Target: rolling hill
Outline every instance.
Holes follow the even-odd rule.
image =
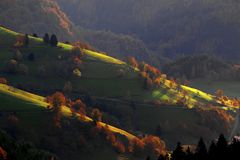
[[[41,127],[46,127],[51,119],[51,111],[46,108],[50,105],[45,102],[45,97],[40,96],[21,90],[17,89],[13,87],[2,84],[0,84],[0,101],[1,99],[0,110],[2,115],[1,119],[4,120],[4,118],[7,113],[13,113],[13,112],[17,113],[19,118],[21,122],[19,127],[27,128],[31,128],[32,132],[35,131],[40,131],[34,136],[42,137],[38,134],[45,134],[41,131]],[[133,139],[137,138],[137,137],[123,130],[110,125],[108,125],[102,122],[99,122],[99,125],[103,127],[107,125],[110,131],[124,136],[128,139]],[[72,118],[72,113],[68,107],[62,105],[62,113],[65,117]],[[79,119],[80,123],[89,123],[93,121],[92,119],[86,116],[84,117],[77,114],[77,118]],[[108,157],[101,155],[102,158],[110,159],[114,158],[113,156],[118,156],[117,154],[111,153],[112,151],[107,148],[105,152],[108,154]],[[31,140],[36,140],[32,137],[31,132],[25,132],[28,135],[22,136]],[[80,154],[86,158],[94,159],[94,156],[99,155],[98,150],[96,154],[92,157],[86,154]],[[4,125],[4,123],[1,123],[1,129]],[[78,156],[71,156],[75,158]],[[59,157],[62,158],[64,157]]]
[[[169,146],[174,145],[178,139],[187,144],[193,143],[201,136],[207,139],[212,139],[220,133],[230,134],[238,106],[234,105],[231,99],[225,100],[190,87],[179,85],[171,80],[166,79],[160,86],[149,89],[144,89],[144,82],[141,78],[139,69],[131,66],[127,63],[112,57],[96,52],[84,49],[81,49],[81,57],[79,66],[73,65],[74,61],[70,57],[75,54],[73,46],[59,42],[57,47],[52,47],[43,43],[42,39],[29,36],[29,45],[16,48],[13,47],[20,34],[2,27],[0,29],[0,67],[1,69],[0,76],[7,78],[11,85],[45,96],[58,90],[62,91],[66,82],[71,82],[73,90],[70,96],[75,97],[81,97],[87,94],[95,101],[106,102],[106,104],[98,107],[104,107],[107,113],[117,109],[117,112],[112,114],[121,120],[120,112],[125,116],[128,112],[133,126],[130,129],[132,133],[144,133],[155,134],[156,127],[160,125],[163,131],[162,136],[168,143]],[[6,66],[11,60],[15,59],[16,68],[26,68],[20,73],[18,69],[14,72],[6,72]],[[32,99],[38,103],[44,105],[41,97]],[[113,131],[128,134],[124,131],[112,128]],[[34,61],[28,58],[31,53],[35,56]],[[74,74],[77,68],[80,74]],[[67,107],[64,113],[69,114]],[[177,136],[176,129],[181,133]],[[22,56],[18,57],[19,51]],[[119,73],[125,73],[120,76]],[[105,107],[109,105],[110,109]],[[127,136],[132,138],[132,135]],[[26,67],[19,67],[24,65]],[[184,99],[184,102],[180,101]]]
[[[98,30],[109,30],[115,33],[120,33],[133,35],[145,43],[147,48],[154,51],[157,56],[161,54],[173,58],[180,57],[184,55],[202,54],[206,53],[226,58],[230,60],[234,60],[239,59],[239,54],[238,56],[240,35],[239,28],[239,3],[234,0],[227,1],[223,0],[168,0],[130,0],[126,1],[118,0],[105,0],[104,2],[96,0],[57,0],[62,9],[70,18],[73,22],[87,28]]]

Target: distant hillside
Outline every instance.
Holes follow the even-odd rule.
[[[25,33],[30,33],[28,34],[37,33],[41,37],[46,33],[53,33],[58,34],[59,38],[63,40],[69,38],[72,34],[72,30],[73,26],[72,23],[64,13],[60,9],[57,3],[51,0],[9,0],[1,0],[0,5],[0,20],[1,18],[0,24],[13,29],[20,32]]]
[[[164,73],[165,73],[176,78],[189,79],[203,79],[211,81],[212,80],[227,80],[231,81],[240,79],[240,71],[238,67],[238,65],[235,65],[231,63],[224,62],[224,60],[219,59],[219,58],[206,55],[197,55],[195,56],[188,56],[178,59],[175,61],[168,64],[164,65],[162,69]]]
[[[202,54],[203,53],[212,54],[233,60],[236,58],[240,58],[238,53],[240,49],[238,44],[240,43],[240,27],[239,15],[240,10],[238,1],[232,0],[227,1],[223,0],[155,0],[130,0],[126,1],[118,0],[107,0],[103,1],[93,0],[57,0],[61,7],[73,22],[87,28],[95,29],[103,29],[110,30],[116,33],[120,33],[134,35],[143,41],[149,49],[154,50],[156,54],[163,54],[168,57],[178,57],[182,55]]]
[[[134,56],[139,59],[158,66],[162,63],[165,63],[165,59],[160,63],[161,57],[155,55],[150,52],[142,41],[135,38],[129,35],[115,34],[111,32],[103,31],[88,30],[87,28],[77,27],[68,17],[61,9],[58,4],[55,0],[21,0],[23,1],[15,0],[11,1],[7,0],[2,0],[0,3],[0,24],[8,28],[15,30],[19,32],[31,34],[36,33],[39,37],[43,37],[44,33],[56,34],[60,40],[73,42],[78,40],[87,42],[99,50],[109,53],[111,55],[122,59],[126,56]]]

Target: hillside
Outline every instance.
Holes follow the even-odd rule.
[[[98,30],[109,30],[115,33],[120,33],[134,35],[145,43],[147,48],[154,51],[157,55],[161,54],[171,58],[179,57],[183,55],[204,54],[204,53],[211,54],[233,60],[240,58],[238,54],[240,37],[239,22],[239,5],[238,1],[232,0],[228,1],[222,0],[197,0],[147,0],[130,0],[126,1],[118,0],[105,0],[104,2],[96,0],[57,0],[62,9],[70,18],[73,22],[87,28]]]
[[[19,33],[0,27],[0,76],[7,78],[11,85],[45,96],[56,91],[63,91],[67,82],[71,82],[72,90],[69,97],[83,97],[88,104],[92,106],[98,106],[100,109],[114,117],[117,122],[117,126],[135,133],[139,134],[143,133],[156,134],[156,128],[160,125],[163,131],[162,136],[170,147],[180,140],[185,143],[194,143],[201,135],[208,139],[212,139],[220,133],[230,134],[236,111],[239,106],[232,103],[236,101],[230,98],[226,100],[222,97],[217,97],[206,93],[196,89],[181,85],[173,80],[164,79],[164,74],[159,74],[161,82],[153,85],[149,88],[145,85],[146,80],[150,81],[148,76],[141,78],[143,73],[139,68],[131,66],[127,63],[104,54],[84,49],[76,50],[76,47],[61,43],[54,47],[43,43],[42,39],[29,36],[29,44],[18,47],[13,47],[19,37]],[[29,58],[29,55],[34,55],[34,59]],[[176,128],[181,134],[176,135]],[[114,122],[109,119],[110,125]],[[214,120],[209,117],[215,116]],[[193,131],[199,130],[198,134]],[[117,132],[120,130],[112,128]]]
[[[20,120],[20,123],[18,127],[24,130],[25,127],[31,127],[31,132],[24,131],[28,135],[22,136],[30,140],[36,141],[36,139],[32,137],[32,132],[40,132],[34,134],[39,138],[43,137],[41,136],[46,136],[44,131],[41,131],[41,127],[47,127],[47,123],[51,122],[51,115],[52,115],[51,111],[46,108],[50,105],[46,103],[44,97],[29,93],[6,85],[0,84],[0,97],[1,103],[0,107],[2,115],[1,120],[5,121],[4,119],[7,115],[9,113],[15,112]],[[109,128],[112,132],[120,134],[131,140],[132,139],[137,137],[127,132],[115,127],[108,125]],[[83,125],[80,123],[89,123],[93,121],[90,117],[83,117],[77,114],[78,120],[80,121],[79,125]],[[72,113],[68,107],[62,107],[62,114],[67,117],[71,119]],[[110,155],[117,156],[113,151],[109,150],[111,148],[106,148],[105,152],[109,154],[108,158],[102,155],[101,154],[102,158],[113,159]],[[91,159],[94,159],[94,156],[99,155],[98,150],[94,150],[96,151],[96,155],[90,156],[81,152],[81,156],[86,156]],[[56,151],[59,155],[59,151],[55,148],[48,148],[52,151]],[[99,122],[99,125],[106,126],[106,124],[102,122]],[[5,123],[1,123],[0,125],[4,128]],[[77,156],[73,154],[72,158],[77,158]],[[70,141],[66,144],[70,146]],[[35,142],[39,145],[39,141]],[[41,132],[44,135],[40,135]],[[104,144],[104,148],[107,146]],[[62,156],[67,156],[63,154]],[[63,157],[59,157],[62,159]],[[20,137],[20,135],[17,136]]]
[[[1,20],[0,25],[2,25],[13,29],[17,31],[32,34],[34,33],[43,35],[48,32],[58,34],[62,40],[68,39],[72,36],[73,26],[72,22],[68,18],[61,10],[56,2],[49,0],[21,0],[23,1],[15,0],[11,1],[7,0],[1,0],[0,5],[0,18]]]
[[[136,56],[138,59],[146,61],[151,64],[160,65],[156,58],[159,57],[154,55],[150,52],[142,41],[129,35],[120,34],[116,34],[112,32],[108,31],[100,30],[102,31],[94,30],[90,30],[86,28],[79,26],[72,22],[60,7],[58,3],[54,0],[21,0],[23,1],[16,0],[12,1],[6,0],[2,0],[0,3],[0,18],[1,20],[0,25],[7,27],[19,32],[31,34],[36,33],[41,37],[46,33],[57,34],[59,39],[63,41],[68,41],[72,42],[77,41],[81,41],[88,42],[96,48],[118,58],[122,59],[126,56]]]

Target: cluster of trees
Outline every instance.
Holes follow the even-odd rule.
[[[195,56],[189,56],[178,59],[175,61],[167,64],[162,67],[163,71],[169,75],[177,78],[184,79],[196,79],[203,78],[207,80],[239,80],[240,78],[240,71],[238,65],[235,65],[212,56],[204,55],[199,55]]]
[[[54,34],[51,35],[51,38],[48,33],[46,33],[43,38],[43,42],[46,44],[50,44],[52,47],[56,47],[58,43],[58,40],[56,35]]]
[[[30,42],[29,37],[29,35],[28,34],[22,35],[24,34],[19,34],[16,39],[16,43],[14,45],[15,48],[20,48],[25,46],[26,47],[28,46]],[[51,35],[51,38],[48,33],[46,33],[43,38],[43,42],[46,44],[50,44],[52,47],[56,47],[58,43],[58,40],[56,35],[54,34]],[[34,33],[32,36],[37,38],[38,36],[38,35]]]
[[[54,155],[46,151],[37,149],[32,143],[24,141],[25,140],[17,141],[11,137],[6,133],[2,131],[0,131],[0,159],[3,160],[10,160],[14,159],[25,160],[49,160],[49,159],[53,160],[57,160],[57,157]]]
[[[167,150],[165,144],[165,142],[158,137],[156,136],[151,135],[147,135],[142,138],[137,139],[133,139],[129,141],[128,150],[131,154],[132,153],[137,156],[146,155],[161,155],[166,154]]]
[[[62,124],[61,119],[62,119],[61,112],[61,106],[65,105],[69,107],[70,107],[74,118],[76,114],[80,115],[80,119],[84,120],[86,115],[89,114],[92,118],[94,122],[93,124],[92,131],[92,135],[94,135],[94,137],[101,136],[107,140],[111,144],[113,148],[115,148],[117,152],[122,153],[123,153],[127,152],[132,153],[138,156],[141,156],[145,154],[152,154],[159,155],[166,152],[165,143],[158,137],[150,135],[145,136],[142,138],[138,138],[131,140],[129,140],[129,144],[127,144],[123,143],[119,137],[111,131],[109,129],[108,125],[104,126],[100,125],[99,121],[102,121],[102,117],[103,115],[100,110],[96,108],[92,108],[91,111],[87,109],[86,105],[82,100],[78,99],[74,101],[72,101],[66,98],[62,93],[58,92],[57,92],[52,95],[47,97],[46,100],[51,105],[48,107],[54,111],[54,116],[53,120],[54,124],[57,128],[62,128]]]
[[[8,61],[5,65],[3,69],[4,72],[7,73],[12,74],[16,74],[27,75],[29,71],[28,67],[24,64],[20,63],[16,60],[14,59],[12,59]]]
[[[239,154],[238,152],[240,148],[240,142],[239,137],[235,137],[231,140],[233,141],[229,143],[224,136],[224,135],[221,134],[218,139],[217,141],[212,141],[208,149],[205,143],[202,138],[199,141],[196,147],[196,149],[190,149],[188,146],[187,150],[184,151],[183,146],[182,148],[181,143],[178,143],[175,150],[173,151],[171,160],[217,160],[236,159],[240,159]],[[164,158],[160,158],[160,160],[164,160]]]
[[[223,91],[224,90],[218,89],[216,92],[216,96],[217,100],[218,100],[224,105],[230,105],[234,107],[238,107],[240,104],[240,100],[237,98],[231,98],[227,96],[224,96]]]
[[[181,81],[180,80],[171,78],[169,81],[169,84],[165,83],[167,79],[167,75],[166,74],[162,74],[160,70],[159,69],[148,64],[144,62],[139,63],[134,57],[128,57],[128,63],[134,68],[139,70],[140,72],[140,78],[143,80],[144,84],[144,88],[148,90],[152,90],[151,89],[160,87],[162,85],[166,87],[178,89],[180,92],[181,88],[180,85]],[[187,81],[184,81],[184,83],[187,83]]]
[[[130,56],[129,58],[128,56],[128,63],[134,68],[140,70],[140,76],[144,83],[144,88],[148,90],[154,89],[153,88],[154,86],[154,84],[156,88],[156,86],[160,84],[158,84],[156,85],[153,83],[156,82],[157,84],[157,79],[158,79],[163,76],[160,71],[160,70],[144,62],[139,63],[134,57]]]
[[[94,0],[90,3],[87,1],[72,0],[68,2],[67,0],[58,0],[61,7],[71,18],[74,23],[86,28],[89,28],[99,30],[109,30],[116,33],[129,34],[134,35],[144,41],[147,47],[155,51],[155,55],[163,54],[169,57],[176,57],[184,54],[187,55],[191,55],[201,53],[208,53],[226,57],[230,59],[239,58],[238,52],[240,49],[238,44],[239,38],[239,26],[240,22],[238,22],[240,11],[237,1],[212,0],[211,2],[206,2],[206,0],[190,1],[185,1],[173,0],[169,1],[163,0],[149,0],[146,5],[145,1],[132,0],[123,2],[119,0],[112,1],[108,0],[101,2]],[[86,16],[77,16],[79,15],[88,15]],[[106,11],[103,14],[102,10]]]

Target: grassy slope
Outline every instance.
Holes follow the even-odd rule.
[[[28,107],[32,105],[35,106],[31,109],[36,110],[36,109],[39,110],[47,109],[47,107],[49,104],[45,102],[45,98],[44,97],[33,94],[14,88],[13,87],[2,84],[0,84],[0,91],[3,101],[5,98],[7,94],[16,100],[12,103],[14,104],[13,106],[20,103],[22,107],[17,108],[16,106],[15,109],[17,110],[26,109],[27,106]],[[126,138],[130,139],[137,138],[137,137],[125,131],[115,127],[102,122],[100,122],[100,125],[104,126],[107,125],[112,132],[120,134],[126,136]],[[68,107],[64,106],[62,106],[62,112],[65,116],[70,117],[72,116],[72,113]],[[79,114],[77,114],[77,117],[81,120],[87,122],[92,122],[93,120],[89,117],[85,116],[83,120]],[[3,109],[9,109],[9,107],[1,107],[1,111]],[[4,106],[12,106],[10,101],[10,105],[8,104],[4,104]]]
[[[143,82],[139,81],[138,71],[132,68],[124,62],[106,55],[87,50],[84,50],[85,54],[83,58],[82,78],[70,77],[67,80],[71,80],[75,92],[87,92],[94,96],[127,99],[132,98],[138,101],[149,100],[166,100],[174,105],[181,96],[183,95],[174,89],[168,89],[165,87],[169,85],[167,81],[165,86],[162,86],[158,89],[151,91],[147,91],[143,89]],[[43,65],[47,66],[47,68],[51,68],[51,64],[56,63],[59,56],[63,56],[71,52],[72,46],[67,44],[59,43],[58,47],[56,48],[44,45],[41,38],[37,38],[31,37],[29,47],[20,48],[23,55],[33,52],[36,57],[35,63],[25,60],[21,61],[29,67],[29,76],[16,76],[6,75],[12,84],[18,84],[23,82],[37,85],[39,89],[47,90],[46,86],[52,86],[53,89],[61,89],[66,81],[64,78],[60,78],[54,75],[48,78],[44,78],[39,83],[39,79],[36,75],[38,66]],[[16,40],[17,33],[1,27],[0,30],[0,69],[6,61],[13,57],[13,53],[10,49]],[[198,90],[187,87],[182,87],[189,93],[188,96],[189,102],[188,107],[193,108],[196,102],[209,103],[215,103],[214,97]],[[120,78],[116,75],[121,68],[126,72],[126,76],[124,78]],[[58,83],[54,82],[58,81]]]
[[[6,85],[0,84],[0,102],[1,100],[0,108],[0,112],[4,113],[5,112],[17,112],[22,127],[32,129],[37,127],[40,134],[42,129],[46,123],[49,123],[49,119],[51,119],[52,114],[47,108],[48,104],[44,101],[45,99],[44,97],[17,89]],[[125,157],[128,160],[127,156],[119,155],[114,152],[109,148],[103,146],[103,148],[99,151],[96,150],[93,155],[86,154],[81,152],[81,158],[88,159],[94,159],[98,158],[106,160],[109,160],[121,158],[125,160]],[[118,134],[125,136],[129,139],[136,138],[134,135],[123,130],[110,125],[108,125],[110,130]],[[62,112],[64,116],[69,117],[71,116],[71,112],[68,108],[63,106],[62,108]],[[80,120],[87,123],[92,121],[92,119],[86,116],[83,120],[78,114],[77,116]],[[0,120],[0,125],[4,125],[5,121],[1,121]],[[106,124],[101,122],[100,125],[105,126]],[[130,159],[135,159],[134,157]],[[1,115],[0,119],[1,120]]]
[[[202,118],[195,111],[185,108],[176,106],[177,99],[184,96],[175,89],[169,89],[169,81],[166,81],[165,85],[152,91],[147,91],[143,89],[143,82],[139,80],[138,71],[126,64],[126,63],[102,54],[86,50],[84,50],[85,54],[83,61],[82,78],[70,77],[67,79],[61,78],[54,75],[50,77],[39,80],[39,78],[35,75],[38,65],[47,65],[58,62],[57,58],[59,55],[64,56],[70,52],[72,46],[60,43],[58,48],[54,48],[44,45],[41,39],[31,37],[30,44],[28,48],[21,48],[21,53],[26,54],[32,52],[36,55],[36,59],[35,63],[24,60],[21,62],[29,66],[30,72],[28,76],[12,75],[2,75],[7,77],[12,84],[24,83],[37,85],[38,89],[43,90],[48,90],[50,85],[54,89],[62,89],[66,81],[70,80],[73,85],[74,91],[79,93],[86,92],[96,97],[108,98],[112,98],[120,100],[127,100],[130,98],[140,102],[133,116],[133,120],[139,130],[148,133],[155,134],[155,130],[158,124],[162,124],[165,126],[163,136],[162,136],[168,145],[175,145],[178,140],[180,140],[184,143],[195,143],[198,138],[204,134],[207,133],[212,139],[220,133],[213,128],[209,128],[202,124]],[[1,28],[0,29],[0,66],[9,59],[13,57],[13,52],[8,49],[14,44],[17,33]],[[196,103],[208,104],[209,103],[217,104],[215,97],[199,90],[185,86],[181,86],[188,92],[187,98],[189,99],[188,108],[193,108]],[[165,107],[157,107],[152,105],[142,104],[143,100],[151,101],[152,100],[167,100],[172,104]],[[120,78],[116,75],[120,68],[126,71],[126,75],[124,78]],[[217,106],[227,110],[235,110],[232,106],[226,107],[220,104]],[[187,123],[188,128],[192,128],[190,132],[182,126]],[[125,108],[130,109],[129,105],[126,106],[117,104],[121,108]],[[201,132],[193,132],[202,128]],[[166,126],[172,126],[170,128]]]
[[[218,89],[222,89],[223,90],[225,95],[232,97],[239,97],[240,87],[240,83],[237,81],[215,81],[197,80],[193,80],[190,85],[194,87],[198,88],[204,91],[205,92],[212,93],[210,94],[215,94],[215,93]]]

